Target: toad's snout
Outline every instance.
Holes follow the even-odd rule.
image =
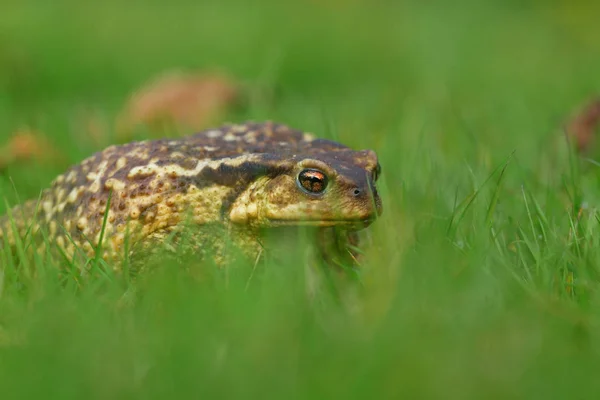
[[[354,198],[358,203],[363,204],[367,211],[368,216],[364,219],[374,219],[382,215],[383,211],[382,201],[380,197],[376,187],[374,183],[370,182],[363,187],[355,187],[350,190],[350,196]]]

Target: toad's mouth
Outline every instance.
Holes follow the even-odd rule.
[[[339,226],[351,230],[358,230],[366,228],[374,222],[378,217],[374,215],[366,218],[356,219],[318,219],[314,220],[304,219],[280,219],[282,218],[269,219],[269,222],[274,226],[303,226],[326,227]]]

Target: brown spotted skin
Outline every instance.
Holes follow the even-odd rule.
[[[259,229],[287,225],[311,225],[321,227],[341,227],[351,230],[362,229],[381,213],[381,201],[375,188],[380,168],[375,153],[370,150],[356,151],[336,142],[316,138],[312,135],[280,124],[266,122],[224,126],[208,130],[177,140],[155,140],[109,147],[74,166],[55,179],[50,188],[43,192],[40,201],[31,201],[11,211],[20,236],[29,226],[36,232],[41,228],[48,232],[48,237],[70,257],[79,248],[88,256],[93,255],[100,240],[103,223],[105,228],[100,254],[108,261],[123,258],[126,248],[135,249],[138,244],[160,242],[167,234],[188,223],[194,226],[211,226],[216,223],[244,237],[241,244],[255,242]],[[298,174],[307,168],[316,169],[327,176],[327,188],[323,193],[315,194],[303,190],[298,183]],[[15,239],[7,217],[0,218],[0,243],[14,244]]]

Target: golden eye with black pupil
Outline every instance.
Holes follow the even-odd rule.
[[[297,182],[299,187],[306,192],[310,194],[320,194],[324,192],[326,188],[328,183],[328,179],[326,175],[322,172],[318,170],[314,169],[305,169],[300,172],[297,178]]]

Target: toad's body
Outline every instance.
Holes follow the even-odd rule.
[[[258,229],[284,225],[312,225],[322,227],[340,226],[352,230],[360,229],[373,220],[382,209],[375,187],[379,166],[375,153],[369,150],[354,151],[338,143],[316,138],[309,134],[270,122],[223,126],[180,139],[148,141],[110,147],[74,166],[54,181],[50,189],[44,191],[39,201],[31,201],[12,210],[11,214],[20,236],[43,229],[51,240],[70,257],[80,248],[87,255],[95,254],[97,245],[101,242],[100,253],[106,260],[122,258],[126,250],[146,241],[166,236],[187,222],[199,227],[214,224],[229,227],[251,239]],[[14,230],[8,218],[0,218],[0,243],[15,244]]]

